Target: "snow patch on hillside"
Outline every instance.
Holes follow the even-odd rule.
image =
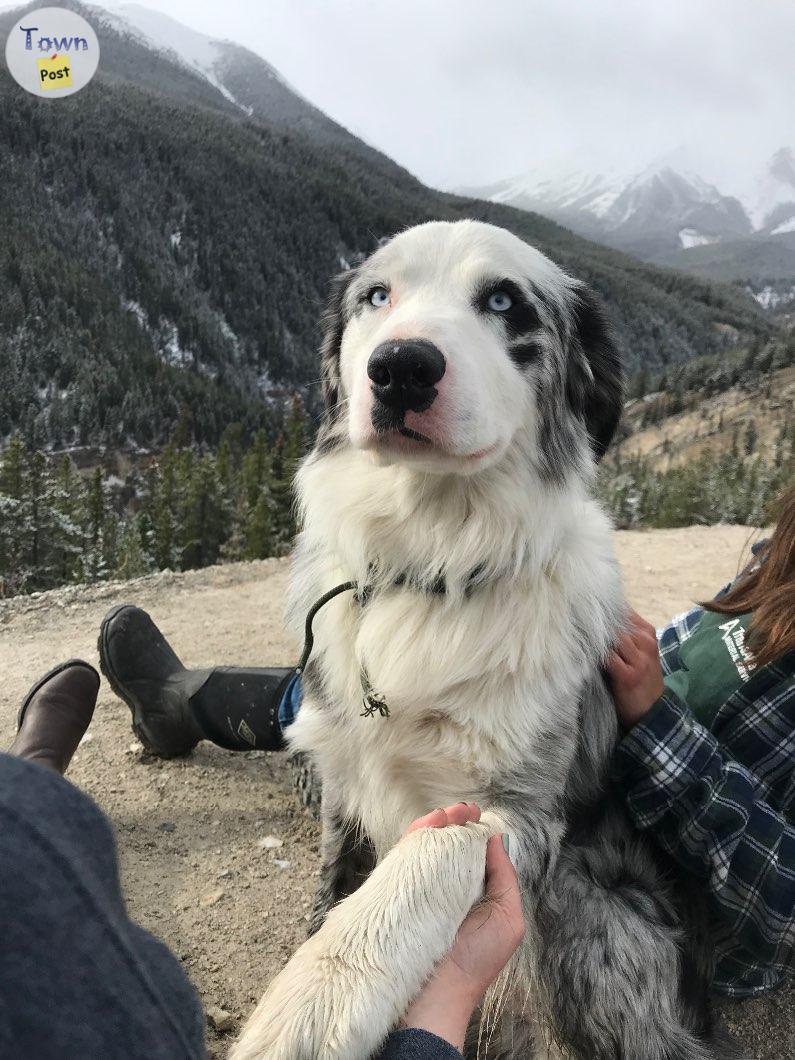
[[[795,286],[787,290],[780,290],[768,285],[758,291],[754,291],[750,286],[746,288],[749,292],[763,308],[767,310],[774,309],[787,304],[795,300]]]
[[[771,233],[773,235],[789,233],[795,232],[795,215],[792,218],[776,226]]]
[[[704,234],[693,228],[685,228],[679,231],[679,239],[683,249],[689,249],[700,246],[709,245],[719,242],[719,238],[715,236]]]
[[[192,352],[181,347],[177,326],[167,321],[162,323],[163,340],[158,346],[158,354],[165,363],[175,367],[183,369],[192,366],[195,362],[195,356]]]
[[[123,303],[124,308],[135,316],[142,327],[147,328],[148,324],[148,320],[146,312],[142,306],[137,302],[133,300],[124,300]]]

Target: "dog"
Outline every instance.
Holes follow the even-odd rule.
[[[712,957],[700,898],[673,879],[651,842],[633,830],[608,782],[609,761],[618,736],[615,709],[600,670],[627,617],[608,519],[590,495],[595,470],[616,429],[622,406],[622,368],[605,315],[592,291],[507,230],[468,220],[426,223],[402,232],[336,280],[323,322],[324,421],[297,478],[303,527],[295,551],[289,618],[297,630],[317,599],[340,583],[356,591],[340,592],[315,615],[315,648],[304,673],[304,702],[288,734],[291,747],[311,757],[322,783],[322,879],[308,940],[268,989],[232,1053],[234,1060],[363,1060],[373,1054],[453,941],[459,923],[482,894],[485,844],[492,833],[507,832],[522,889],[526,939],[488,997],[471,1054],[507,1059],[563,1056],[586,1060],[701,1060],[729,1056],[713,1028],[707,999]],[[414,817],[458,800],[475,801],[486,810],[479,824],[401,834]]]

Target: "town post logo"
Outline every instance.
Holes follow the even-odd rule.
[[[6,44],[6,60],[10,72],[20,86],[35,95],[50,99],[71,95],[87,85],[96,72],[99,60],[99,44],[94,30],[81,16],[65,8],[42,8],[24,15],[12,28]]]
[[[38,65],[41,89],[47,91],[58,88],[73,87],[71,61],[67,55],[60,56],[56,53],[51,59],[38,59]]]

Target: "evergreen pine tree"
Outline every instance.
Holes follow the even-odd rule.
[[[275,554],[276,541],[274,534],[272,507],[269,495],[263,491],[259,496],[253,508],[249,509],[245,530],[245,543],[243,555],[247,560],[266,558]]]
[[[236,562],[248,557],[246,553],[247,533],[249,518],[249,510],[245,495],[242,489],[238,489],[237,494],[233,500],[226,538],[221,547],[219,558],[225,562]]]
[[[182,532],[182,570],[203,567],[217,562],[225,537],[222,498],[215,459],[208,455],[195,462],[186,498],[185,520]]]
[[[745,452],[748,455],[752,454],[755,450],[758,437],[758,433],[755,422],[752,418],[748,424],[745,434],[744,444]]]
[[[82,560],[82,576],[85,581],[92,582],[102,580],[108,576],[109,571],[107,559],[105,538],[107,514],[102,467],[96,466],[85,488],[84,495],[85,500],[84,545]]]
[[[285,419],[283,433],[277,440],[274,453],[271,491],[273,500],[274,538],[280,552],[289,551],[296,532],[294,494],[294,478],[300,462],[306,450],[308,432],[305,412],[299,396],[295,394],[292,399]]]
[[[152,548],[155,563],[158,569],[180,570],[182,565],[181,526],[184,510],[185,496],[188,486],[185,458],[170,444],[162,453],[160,459],[150,472],[149,487],[149,516],[151,520]]]
[[[81,487],[70,457],[65,454],[61,459],[54,475],[51,493],[51,504],[55,531],[53,545],[53,585],[60,585],[76,580],[82,571],[83,529],[81,522],[81,510],[82,506]]]
[[[180,408],[178,419],[170,441],[170,445],[177,450],[190,447],[193,443],[194,439],[194,425],[193,414],[187,403],[183,403]]]
[[[272,456],[267,434],[263,428],[256,433],[253,443],[243,457],[240,477],[242,490],[249,508],[253,507],[256,503],[262,490],[270,487],[272,472]]]
[[[45,589],[51,586],[49,563],[50,559],[49,514],[47,502],[47,469],[45,457],[41,452],[35,450],[28,453],[25,480],[25,493],[23,499],[21,530],[27,541],[26,560],[28,568],[27,582],[32,589]]]
[[[140,577],[150,572],[153,566],[151,558],[144,547],[145,535],[140,514],[129,516],[121,525],[118,542],[115,576],[121,579],[130,579]]]
[[[24,472],[26,457],[25,446],[20,434],[14,433],[4,451],[0,465],[0,597],[14,595],[24,591],[30,572],[25,563],[26,543],[22,523],[25,487]]]

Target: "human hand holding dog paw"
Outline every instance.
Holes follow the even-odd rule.
[[[664,692],[665,688],[656,635],[654,627],[632,610],[629,616],[630,627],[623,632],[609,658],[607,668],[619,719],[624,728],[629,729],[644,717]]]
[[[525,929],[517,876],[500,835],[490,837],[486,850],[485,868],[486,878],[484,900],[475,907],[462,923],[451,951],[440,963],[404,1016],[402,1027],[428,1030],[462,1050],[467,1027],[475,1009],[489,987],[521,943]],[[477,804],[460,803],[455,806],[436,810],[412,823],[406,834],[424,827],[444,827],[449,824],[464,824],[481,819]]]

